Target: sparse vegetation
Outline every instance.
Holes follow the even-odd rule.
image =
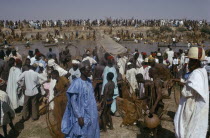
[[[188,30],[184,27],[178,27],[177,30],[179,32],[184,32]]]
[[[161,25],[160,30],[161,33],[166,32],[173,32],[172,28],[167,26],[162,26]]]
[[[147,33],[151,33],[155,35],[156,35],[160,34],[160,30],[155,28],[150,28],[152,29],[147,30]]]
[[[206,27],[201,28],[200,32],[201,30],[201,32],[206,33],[210,35],[210,27],[204,26]]]

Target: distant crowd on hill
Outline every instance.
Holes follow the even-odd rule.
[[[4,20],[0,20],[0,28],[2,27],[6,28],[15,29],[27,27],[32,28],[38,29],[50,27],[61,27],[80,26],[132,26],[136,27],[147,26],[145,27],[166,26],[177,27],[184,26],[188,28],[188,29],[192,29],[197,28],[203,26],[207,26],[210,24],[205,20],[197,20],[177,19],[166,19],[152,20],[154,19],[149,20],[129,19],[114,19],[108,18],[103,20],[101,19],[97,19],[93,20],[89,19],[83,20],[82,19],[74,20],[35,20],[37,21],[33,20],[14,21]]]

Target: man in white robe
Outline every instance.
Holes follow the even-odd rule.
[[[206,138],[207,131],[208,127],[208,123],[209,101],[209,94],[208,77],[205,68],[201,68],[201,60],[204,60],[205,55],[205,51],[201,48],[196,47],[192,47],[189,51],[188,56],[190,58],[189,65],[189,69],[191,73],[185,82],[183,81],[185,85],[181,93],[182,95],[178,109],[176,113],[174,121],[176,137],[181,138]]]
[[[182,53],[181,56],[180,60],[180,64],[182,67],[185,63],[185,53]]]
[[[48,62],[48,66],[53,68],[53,69],[58,71],[59,72],[59,76],[64,76],[68,74],[68,71],[67,71],[62,68],[57,64],[56,64],[54,59],[50,59]]]
[[[167,52],[168,58],[169,63],[170,61],[170,65],[172,65],[174,55],[174,51],[170,48],[171,49]]]
[[[44,85],[42,84],[47,83],[49,82],[45,81],[49,79],[48,78],[47,69],[44,69],[44,65],[41,63],[39,63],[39,65],[40,71],[38,72],[40,76],[43,76],[41,77],[46,79],[42,80],[44,79],[39,79],[39,84],[41,84],[40,91],[41,89],[41,95],[45,95],[46,93],[44,89]]]
[[[149,75],[149,70],[151,67],[150,65],[149,67],[149,62],[148,58],[145,58],[144,63],[143,61],[143,66],[137,70],[136,80],[137,80],[139,91],[139,97],[141,98],[145,96],[144,93],[145,95],[145,91],[144,84],[142,83],[138,83],[137,77],[138,78],[142,75],[142,79],[147,80],[151,80],[150,76]],[[140,73],[141,75],[139,75]]]
[[[149,76],[149,69],[152,67],[149,65],[149,61],[148,58],[145,58],[144,63],[143,61],[143,66],[137,70],[137,74],[139,74],[139,73],[143,75],[144,80],[151,80],[151,78]]]
[[[124,57],[120,57],[117,62],[117,64],[119,68],[119,72],[124,78],[125,72],[126,63],[128,59],[125,55]]]
[[[132,63],[128,62],[127,64],[129,69],[127,70],[126,74],[126,78],[127,80],[130,84],[131,85],[130,92],[131,93],[135,92],[135,90],[136,90],[138,86],[136,78],[137,70],[133,67]]]
[[[18,63],[16,59],[16,64],[18,65],[11,67],[9,74],[7,86],[6,91],[8,95],[11,100],[13,108],[16,109],[20,106],[20,104],[20,102],[18,96],[17,89],[18,87],[17,80],[21,74],[22,73],[20,68],[22,64],[22,61],[18,60],[19,61]],[[21,102],[22,103],[23,103],[23,99],[22,102]],[[22,104],[21,104],[21,106],[23,106]]]
[[[165,49],[164,53],[167,53],[170,49],[170,45],[167,45],[169,46]]]
[[[30,116],[29,112],[31,108],[32,119],[35,121],[39,118],[38,101],[39,91],[37,86],[39,86],[39,79],[46,81],[46,78],[42,77],[39,73],[35,72],[36,68],[36,66],[31,66],[29,70],[24,72],[18,77],[17,82],[18,82],[23,79],[25,80],[25,87],[24,100],[24,104],[22,114],[23,120],[26,121]]]
[[[89,60],[91,66],[98,63],[97,62],[94,58],[93,58],[88,55],[86,55],[85,59],[84,57],[82,61]]]

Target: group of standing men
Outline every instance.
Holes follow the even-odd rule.
[[[5,55],[4,51],[0,51],[0,61],[1,77],[7,85],[6,89],[2,89],[1,95],[8,95],[10,103],[2,97],[0,100],[6,102],[12,109],[16,109],[20,106],[23,106],[23,121],[29,120],[29,110],[32,109],[32,119],[36,121],[39,117],[38,102],[41,96],[47,98],[57,122],[56,133],[57,136],[63,136],[71,138],[80,137],[96,138],[100,137],[99,119],[103,120],[101,128],[105,131],[107,126],[113,130],[113,123],[110,115],[110,111],[117,116],[117,111],[116,98],[123,94],[118,84],[119,80],[126,80],[130,85],[130,94],[134,93],[138,98],[143,99],[148,96],[145,89],[145,83],[141,80],[156,81],[154,67],[160,64],[171,70],[175,77],[172,81],[177,81],[182,78],[180,83],[184,84],[179,107],[174,120],[176,135],[178,137],[205,137],[207,132],[208,124],[209,97],[208,78],[206,70],[202,65],[205,64],[206,69],[209,66],[208,57],[205,57],[205,52],[202,48],[194,47],[184,52],[181,50],[175,55],[170,47],[163,52],[159,50],[148,55],[145,52],[139,53],[137,49],[130,57],[125,54],[119,55],[115,58],[111,55],[107,53],[99,60],[96,48],[93,52],[93,56],[91,56],[90,51],[86,51],[81,60],[77,59],[67,61],[72,63],[72,67],[68,71],[64,69],[58,64],[56,54],[50,49],[46,56],[36,49],[34,54],[31,50],[23,66],[22,63],[22,56],[15,50],[11,51],[7,50]],[[102,114],[98,116],[97,102],[99,102],[102,108]],[[92,80],[102,80],[93,87]],[[149,111],[153,113],[157,111],[153,108]],[[178,71],[179,70],[181,75],[175,75]],[[4,126],[4,134],[7,135],[7,133]],[[8,114],[10,119],[12,112]],[[6,115],[8,112],[1,111]],[[176,67],[176,71],[172,69]],[[11,120],[6,122],[11,123]],[[2,121],[1,123],[5,125]]]

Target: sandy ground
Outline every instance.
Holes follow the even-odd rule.
[[[10,127],[8,125],[9,138],[17,138],[15,137],[22,138],[51,138],[51,136],[47,127],[45,116],[46,115],[41,116],[38,121],[31,122],[33,121],[30,119],[26,122],[24,124],[19,121],[22,115],[18,114],[13,122],[14,122],[15,126],[20,132],[18,135],[16,134],[11,130],[10,131]],[[113,117],[114,125],[114,130],[109,130],[105,133],[106,132],[101,132],[101,138],[117,138],[115,137],[124,138],[134,138],[136,137],[138,132],[139,132],[139,128],[135,126],[129,127],[130,128],[124,127],[120,127],[120,124],[122,120],[120,117]],[[0,130],[0,133],[3,134],[2,130]]]
[[[21,118],[21,113],[16,113],[16,117],[13,121],[13,122],[20,133],[16,135],[12,130],[11,131],[9,125],[8,128],[9,138],[50,138],[51,136],[48,129],[46,121],[46,115],[44,115],[40,116],[39,120],[35,121],[33,121],[30,119],[27,121],[23,123],[20,122]],[[144,127],[143,122],[138,122],[137,125],[120,127],[121,121],[122,123],[122,118],[120,117],[112,117],[114,125],[114,130],[109,130],[109,128],[107,132],[100,132],[101,138],[147,138],[151,137],[150,132],[150,130]],[[167,112],[163,115],[161,123],[162,128],[159,128],[158,135],[159,138],[173,138],[175,137],[174,133],[173,118],[175,114],[177,107],[174,100],[174,95],[172,92],[171,97],[171,99],[164,100],[165,105]],[[3,134],[2,130],[0,130],[0,133]]]
[[[18,112],[14,121],[15,127],[21,132],[17,135],[16,133],[15,135],[13,131],[10,131],[10,127],[8,125],[9,138],[17,137],[20,138],[46,138],[51,137],[48,130],[45,115],[41,116],[39,120],[34,122],[30,119],[24,123],[24,124],[19,121],[21,118],[21,114],[19,113]],[[120,125],[122,121],[121,117],[113,117],[114,126],[114,130],[110,130],[109,129],[107,133],[101,132],[101,138],[137,138],[135,137],[142,138],[149,138],[150,136],[150,131],[144,127],[143,123],[141,122],[137,123],[137,125],[133,126],[128,126],[120,127]],[[174,131],[173,118],[175,114],[177,107],[175,103],[174,96],[173,92],[171,95],[171,99],[165,99],[164,101],[167,112],[162,116],[162,119],[161,124],[162,128],[159,129],[158,134],[160,138],[174,138],[175,136]],[[81,55],[83,54],[85,49],[92,49],[96,46],[96,42],[90,41],[85,40],[83,41],[73,41],[72,43],[78,47],[77,50],[75,49],[71,51],[76,56]],[[138,48],[140,52],[144,51],[149,53],[149,52],[158,50],[157,49],[157,45],[152,45],[138,44],[127,42],[123,42],[122,44],[123,46],[127,46],[132,52],[136,48]],[[32,42],[35,43],[31,46],[30,50],[34,50],[35,48],[39,48],[41,52],[45,54],[48,52],[48,48],[44,47],[43,46],[41,42]],[[18,44],[15,46],[17,46],[19,51],[18,52],[22,54],[20,55],[26,56],[28,52],[29,49],[27,49],[22,45],[24,44]],[[67,45],[62,44],[58,47],[53,47],[53,51],[57,53],[63,48]],[[75,51],[79,51],[79,54],[77,55]],[[3,134],[2,130],[0,130],[0,134]],[[179,48],[175,48],[176,51]]]

